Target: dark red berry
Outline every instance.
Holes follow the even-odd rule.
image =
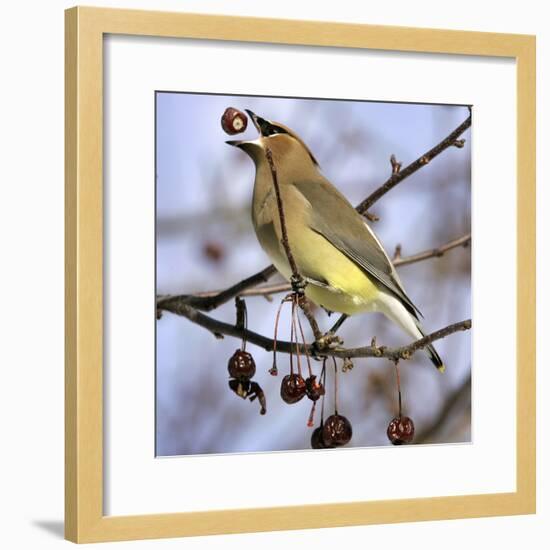
[[[312,449],[323,449],[324,445],[322,439],[322,428],[323,427],[319,426],[312,432],[311,439],[311,445]]]
[[[312,449],[321,449],[332,448],[335,446],[327,447],[324,442],[322,436],[323,432],[323,423],[312,432],[311,439],[311,445]]]
[[[323,385],[316,380],[316,375],[311,375],[305,380],[306,388],[306,394],[309,399],[313,401],[317,401],[321,396],[325,394],[325,389]]]
[[[240,380],[248,380],[253,377],[256,371],[256,368],[254,360],[251,354],[245,351],[238,349],[229,360],[228,365],[228,369],[230,377]]]
[[[291,404],[298,402],[303,398],[306,392],[306,383],[302,376],[298,374],[288,374],[282,380],[280,393],[282,398],[286,403]]]
[[[387,428],[387,435],[390,441],[394,445],[408,444],[413,440],[415,427],[412,419],[406,416],[400,416],[392,419]]]
[[[221,124],[223,129],[227,134],[232,135],[246,131],[248,119],[245,114],[235,108],[229,107],[224,112],[221,119]]]
[[[322,437],[325,447],[336,447],[345,445],[352,439],[352,428],[351,424],[347,418],[339,414],[335,414],[330,416],[325,420],[322,432]]]

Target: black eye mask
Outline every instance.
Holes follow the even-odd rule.
[[[263,119],[258,119],[259,124],[262,136],[266,137],[277,134],[289,134],[285,129],[271,123]]]

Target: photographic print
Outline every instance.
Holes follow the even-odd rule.
[[[156,456],[341,449],[360,447],[468,443],[471,439],[471,139],[472,110],[470,106],[307,98],[246,96],[157,91],[155,95],[156,231]]]
[[[65,537],[79,543],[365,525],[534,513],[536,509],[535,151],[536,43],[535,36],[435,29],[75,7],[65,13],[65,276]],[[305,491],[289,491],[288,478],[297,472],[316,481]],[[494,258],[508,255],[513,266],[496,280],[491,269]],[[505,315],[501,296],[509,296]]]

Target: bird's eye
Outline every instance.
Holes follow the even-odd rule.
[[[269,125],[265,133],[266,136],[269,136],[277,134],[288,133],[284,129],[278,126],[273,125]]]

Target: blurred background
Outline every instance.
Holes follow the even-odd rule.
[[[267,119],[279,121],[295,130],[311,148],[325,175],[355,206],[389,177],[391,153],[405,166],[443,139],[469,115],[467,107],[459,106],[212,95],[162,92],[156,93],[157,294],[191,293],[225,288],[271,264],[255,238],[249,213],[254,179],[254,164],[243,152],[224,143],[229,138],[220,127],[220,116],[227,107],[248,108]],[[260,416],[258,403],[241,399],[228,388],[227,361],[241,343],[233,338],[215,339],[211,333],[185,319],[165,312],[157,324],[156,399],[156,456],[309,449],[312,429],[306,425],[312,402],[306,398],[291,406],[282,402],[279,393],[281,379],[288,371],[288,355],[279,354],[279,377],[269,375],[273,355],[249,343],[247,350],[253,354],[258,369],[255,378],[267,395],[267,415]],[[403,257],[437,246],[470,232],[470,130],[465,132],[466,147],[448,149],[377,202],[370,211],[381,218],[376,222],[369,222],[391,257],[397,244],[401,244]],[[415,444],[470,442],[471,335],[469,331],[457,333],[435,344],[448,368],[442,376],[421,352],[400,366],[404,413],[414,419],[416,429]],[[399,274],[409,296],[423,313],[426,333],[471,317],[470,248],[458,247],[439,257],[399,268]],[[382,359],[354,359],[354,370],[339,374],[339,411],[353,423],[353,437],[348,447],[390,445],[386,435],[387,424],[398,411],[394,364]],[[411,341],[380,314],[368,313],[348,319],[339,333],[348,347],[368,345],[374,335],[379,345],[404,345]],[[262,296],[246,298],[249,329],[272,337],[276,310],[283,295],[273,295],[271,301]],[[211,312],[213,318],[235,323],[234,301]],[[290,307],[283,309],[278,338],[290,339]],[[337,318],[317,309],[316,316],[322,330],[328,330]],[[333,413],[332,372],[329,368],[325,418]],[[257,134],[250,121],[246,132],[237,138],[254,139]],[[313,363],[314,371],[320,372],[320,363]],[[320,421],[319,406],[314,425]]]

